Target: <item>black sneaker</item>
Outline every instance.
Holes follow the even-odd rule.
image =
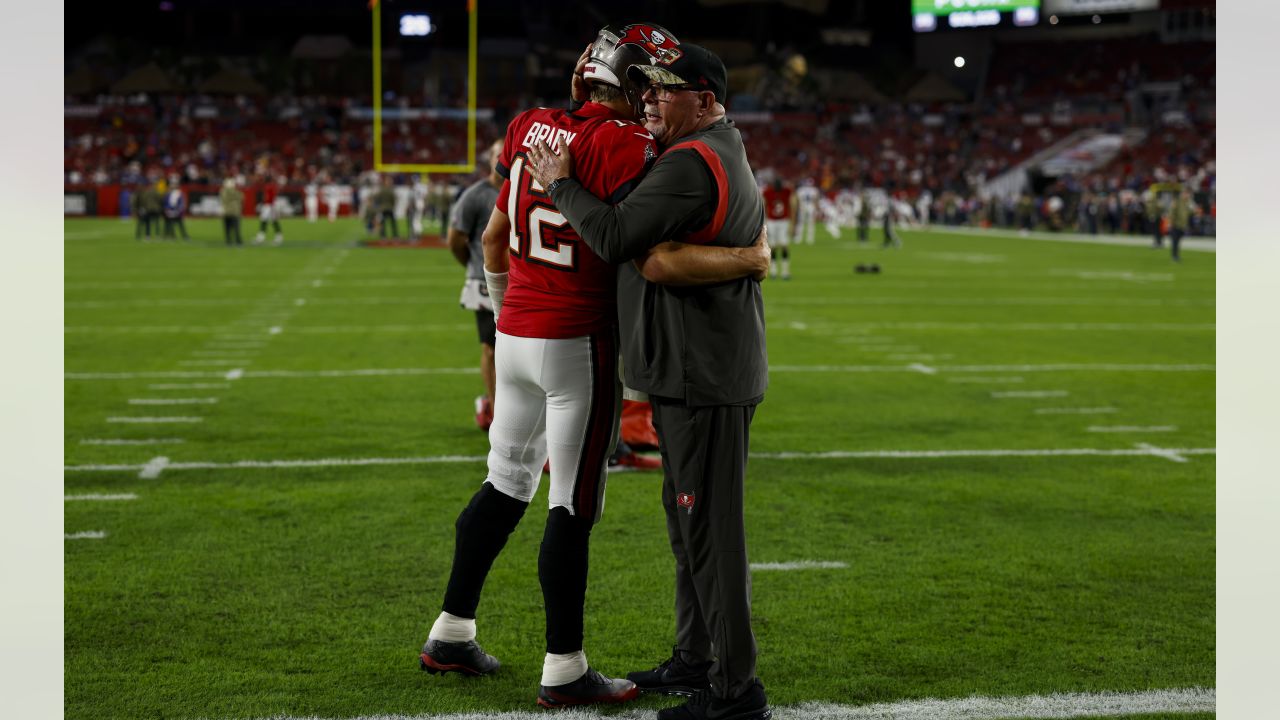
[[[733,699],[725,699],[714,697],[707,691],[698,691],[684,704],[676,707],[660,710],[657,716],[658,720],[770,720],[772,715],[761,683],[757,679],[747,691]]]
[[[644,692],[658,692],[670,695],[690,696],[699,691],[711,689],[707,675],[712,662],[693,665],[685,663],[678,648],[673,647],[672,656],[651,670],[628,673],[627,678],[635,683]]]
[[[589,667],[585,674],[573,682],[556,686],[540,686],[537,702],[541,707],[554,708],[575,705],[606,703],[620,703],[635,699],[639,694],[639,690],[635,684],[629,680],[608,678]]]
[[[420,666],[422,670],[432,674],[441,674],[453,671],[472,676],[487,675],[500,667],[500,662],[494,657],[485,653],[481,647],[473,640],[464,642],[448,642],[429,639],[424,646],[420,655]]]

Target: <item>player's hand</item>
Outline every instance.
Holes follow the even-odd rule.
[[[742,250],[749,262],[753,262],[754,270],[751,276],[758,281],[764,281],[768,274],[771,263],[772,252],[767,240],[767,225],[764,225],[754,244]]]
[[[528,168],[536,181],[545,189],[555,180],[561,178],[572,177],[572,158],[567,143],[559,143],[558,153],[544,140],[539,143],[534,143],[528,154],[529,161]]]
[[[589,86],[584,77],[585,67],[588,64],[593,43],[588,43],[575,65],[571,79],[571,90],[570,94],[571,98],[574,102],[585,102],[589,96]]]

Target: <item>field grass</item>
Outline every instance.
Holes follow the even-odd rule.
[[[831,561],[847,568],[755,572],[753,582],[760,673],[774,705],[893,703],[901,700],[1210,687],[1215,684],[1214,254],[1186,251],[1181,266],[1148,249],[915,232],[898,251],[826,236],[794,250],[793,280],[765,282],[772,384],[753,426],[746,513],[752,562]],[[288,222],[285,246],[224,247],[213,222],[191,221],[192,242],[135,242],[131,225],[114,219],[65,223],[65,493],[129,494],[136,500],[66,502],[65,533],[104,532],[104,538],[65,541],[65,712],[67,717],[235,718],[501,712],[532,709],[541,668],[543,620],[536,568],[546,487],[493,570],[480,610],[479,640],[505,663],[497,676],[475,680],[419,673],[415,656],[439,607],[452,553],[453,520],[483,478],[487,438],[473,426],[472,399],[481,392],[473,317],[456,306],[462,272],[445,250],[362,249],[357,224]],[[653,473],[613,475],[604,519],[594,533],[586,622],[591,665],[613,675],[651,666],[668,655],[673,636],[671,564]],[[375,458],[405,462],[356,466],[310,462]],[[190,422],[121,422],[146,417],[200,418]],[[854,274],[855,263],[881,265],[879,275]],[[656,710],[671,701],[644,697],[637,707]],[[161,399],[202,401],[177,405],[137,404]],[[1096,454],[1035,454],[1084,448]]]

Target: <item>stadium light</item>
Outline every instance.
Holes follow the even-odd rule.
[[[966,61],[963,56],[958,56],[954,58],[954,63],[956,68],[964,68]]]

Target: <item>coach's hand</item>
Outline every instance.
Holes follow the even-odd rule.
[[[589,86],[584,76],[585,68],[589,61],[592,47],[592,43],[588,43],[585,49],[576,63],[571,80],[571,90],[570,94],[571,98],[574,102],[582,103],[587,101],[589,97]]]
[[[753,264],[754,270],[752,277],[758,281],[764,281],[768,275],[772,257],[772,251],[767,241],[767,225],[763,227],[754,244],[741,250],[745,257]]]
[[[557,179],[572,177],[572,157],[567,145],[561,142],[557,151],[552,149],[548,143],[544,141],[540,143],[534,143],[528,154],[529,162],[528,169],[543,189],[550,187],[551,183]]]

